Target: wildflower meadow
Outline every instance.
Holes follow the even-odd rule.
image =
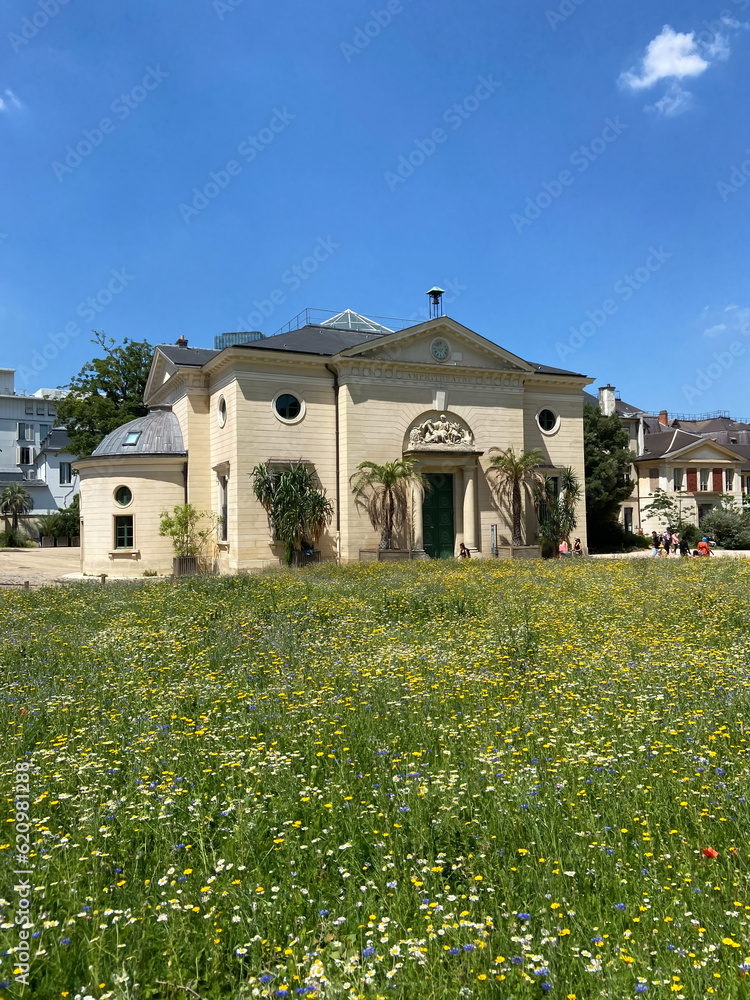
[[[750,960],[748,700],[750,696],[750,566],[743,561],[707,560],[325,566],[244,577],[7,592],[0,597],[4,809],[0,834],[0,997],[46,1000],[257,997],[358,998],[458,998],[589,1000],[600,997],[748,998]]]

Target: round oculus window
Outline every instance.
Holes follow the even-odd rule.
[[[292,421],[297,419],[300,415],[302,411],[302,402],[292,394],[284,393],[277,397],[274,404],[277,415],[283,420]]]
[[[126,486],[120,486],[115,493],[115,499],[118,505],[125,507],[131,503],[132,499],[132,491]]]
[[[224,427],[227,419],[227,406],[223,395],[219,400],[217,411],[217,419],[220,427]]]
[[[431,345],[431,352],[434,358],[439,361],[443,361],[447,360],[451,353],[451,347],[447,340],[443,338],[436,338]]]
[[[558,419],[556,415],[549,409],[544,409],[539,412],[537,419],[540,427],[543,431],[549,432],[555,429],[557,425]]]

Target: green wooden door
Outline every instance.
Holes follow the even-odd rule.
[[[453,500],[453,474],[425,474],[430,487],[425,494],[423,508],[424,550],[432,558],[454,558],[455,542]]]

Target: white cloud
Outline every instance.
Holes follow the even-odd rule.
[[[667,117],[674,117],[688,110],[692,103],[692,94],[688,91],[684,90],[678,83],[674,82],[668,87],[666,94],[652,105],[648,105],[645,110],[654,111]]]
[[[23,106],[12,90],[6,89],[0,99],[0,112],[7,111],[11,109],[19,109]]]
[[[665,25],[660,34],[649,43],[639,71],[634,68],[620,76],[621,84],[637,91],[646,88],[650,88],[663,79],[672,78],[681,79],[702,74],[711,65],[699,54],[694,31],[688,34],[675,32],[669,25]]]
[[[730,305],[721,310],[712,308],[708,316],[704,309],[701,319],[703,323],[714,321],[713,324],[704,329],[704,336],[714,338],[724,334],[733,337],[740,333],[744,335],[750,334],[750,308],[740,308],[736,305]]]
[[[730,33],[750,28],[750,24],[738,21],[726,11],[716,22],[704,22],[705,28],[702,32],[678,33],[669,25],[665,25],[660,33],[648,45],[639,65],[620,75],[619,85],[635,92],[652,88],[662,81],[670,81],[666,93],[652,105],[646,106],[645,110],[654,111],[667,117],[673,117],[682,113],[690,108],[692,95],[679,84],[682,79],[701,76],[711,66],[713,61],[727,61],[731,53],[729,41]]]

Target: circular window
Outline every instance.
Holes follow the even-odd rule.
[[[282,393],[275,398],[274,403],[274,408],[278,417],[285,421],[292,422],[300,420],[304,413],[302,401],[295,396],[289,393]]]
[[[118,505],[125,507],[131,503],[132,499],[132,491],[126,486],[120,486],[115,493],[115,499]]]
[[[537,416],[538,423],[541,429],[546,432],[551,432],[556,428],[558,421],[558,417],[549,409],[542,409]]]
[[[225,427],[227,416],[227,406],[223,395],[219,400],[217,412],[217,419],[220,427]]]

